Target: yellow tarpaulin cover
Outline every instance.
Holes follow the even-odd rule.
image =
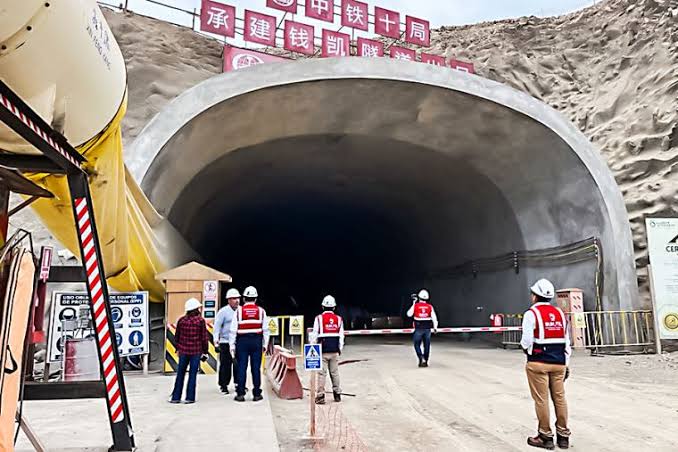
[[[149,290],[152,301],[163,301],[164,291],[161,283],[155,279],[156,273],[166,270],[159,256],[159,251],[153,239],[153,226],[162,219],[148,201],[138,185],[128,172],[124,164],[121,131],[121,122],[126,110],[126,97],[118,112],[109,125],[100,134],[78,148],[79,152],[88,159],[83,168],[88,173],[97,229],[108,283],[119,291]],[[80,256],[66,175],[31,174],[28,178],[55,194],[53,199],[41,198],[32,205],[45,225],[61,243],[77,256]]]

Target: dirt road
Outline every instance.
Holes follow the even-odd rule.
[[[536,432],[536,420],[524,373],[524,356],[519,351],[498,349],[472,343],[462,343],[437,337],[434,341],[430,368],[418,369],[410,343],[404,338],[392,338],[385,342],[376,338],[357,338],[349,341],[342,359],[365,359],[369,360],[340,366],[344,392],[355,393],[357,397],[343,397],[342,410],[369,450],[392,451],[412,449],[434,451],[522,451],[532,449],[525,445],[526,437]],[[570,408],[573,449],[580,451],[678,451],[678,355],[592,357],[583,352],[575,355],[571,364],[572,375],[566,387]],[[281,449],[287,451],[307,450],[308,446],[300,439],[306,433],[309,401],[283,401],[272,398],[272,407]]]

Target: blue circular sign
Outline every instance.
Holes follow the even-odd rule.
[[[113,307],[111,311],[112,318],[113,322],[119,322],[123,316],[123,314],[122,310],[118,307]]]
[[[115,333],[116,339],[116,343],[118,347],[122,344],[122,341],[123,339],[120,333]]]
[[[133,331],[129,336],[129,342],[131,345],[136,347],[141,345],[143,341],[143,334],[139,331]]]
[[[140,307],[134,307],[131,312],[131,315],[134,317],[140,317],[142,313],[142,311]]]

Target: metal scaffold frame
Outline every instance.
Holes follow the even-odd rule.
[[[0,154],[0,164],[12,167],[24,172],[41,172],[66,173],[79,243],[81,260],[86,276],[86,284],[90,302],[90,310],[96,331],[95,336],[109,419],[113,440],[112,450],[119,451],[134,450],[135,444],[124,381],[116,344],[103,262],[95,221],[93,207],[87,175],[80,165],[87,160],[75,150],[64,137],[43,120],[4,83],[0,80],[0,120],[42,153],[43,157],[11,154]]]

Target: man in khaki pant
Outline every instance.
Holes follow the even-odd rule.
[[[551,450],[555,448],[550,422],[549,396],[553,401],[556,413],[556,431],[558,447],[564,449],[569,447],[568,411],[564,388],[564,382],[569,376],[568,364],[571,353],[569,332],[565,314],[557,307],[550,304],[555,294],[555,289],[552,283],[545,279],[541,279],[531,287],[532,306],[523,316],[521,345],[527,357],[526,373],[538,420],[538,436],[528,438],[527,445]]]
[[[344,332],[343,321],[341,317],[334,313],[336,306],[336,301],[331,295],[327,295],[322,301],[323,313],[317,316],[314,322],[314,326],[310,336],[311,343],[319,343],[322,345],[323,367],[319,377],[318,393],[315,402],[319,404],[325,404],[325,384],[328,368],[332,382],[334,399],[336,403],[341,401],[341,393],[338,360],[344,345]]]

